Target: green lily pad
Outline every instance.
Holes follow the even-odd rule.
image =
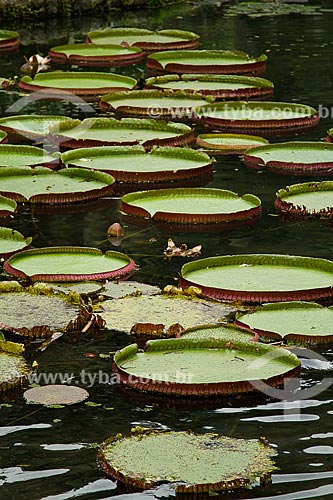
[[[275,102],[269,102],[251,101],[247,102],[241,101],[225,101],[198,109],[197,114],[201,116],[201,122],[206,126],[219,130],[237,132],[244,132],[265,133],[269,132],[298,131],[313,127],[319,123],[319,115],[316,109],[303,104]]]
[[[83,281],[113,279],[125,277],[133,273],[135,269],[135,265],[134,261],[124,254],[117,252],[109,251],[104,254],[101,250],[95,248],[83,247],[48,247],[46,248],[29,250],[21,252],[9,258],[4,265],[4,270],[8,273],[34,282],[39,281]]]
[[[146,392],[162,393],[166,395],[199,397],[212,395],[218,396],[257,391],[257,385],[261,379],[272,386],[280,385],[285,377],[294,377],[300,372],[300,362],[297,356],[288,351],[274,346],[252,342],[235,341],[231,344],[229,339],[207,339],[209,340],[177,338],[178,339],[151,340],[147,342],[144,352],[139,352],[135,343],[116,352],[114,359],[114,370],[120,377],[120,381],[129,387]]]
[[[133,78],[113,73],[93,72],[70,72],[54,71],[56,72],[41,73],[36,75],[33,79],[29,76],[23,76],[19,83],[19,88],[25,91],[48,91],[48,93],[59,94],[70,92],[86,98],[106,94],[114,91],[129,90],[135,88],[137,81]]]
[[[162,222],[193,226],[200,225],[210,225],[210,229],[216,229],[216,225],[225,223],[227,227],[229,223],[238,222],[248,223],[257,221],[261,213],[261,201],[256,196],[249,194],[241,196],[231,191],[211,188],[179,188],[177,189],[163,189],[130,193],[123,196],[121,208],[122,212],[139,217],[151,219],[156,222]]]
[[[23,384],[31,370],[23,356],[24,349],[23,345],[7,341],[0,339],[0,393],[13,389]]]
[[[321,182],[314,182],[295,184],[279,190],[276,194],[275,205],[278,211],[289,216],[314,216],[331,219],[333,216],[333,181],[325,181]]]
[[[196,74],[200,73],[221,74],[245,74],[249,75],[256,74],[264,74],[266,67],[267,55],[262,55],[257,58],[252,57],[244,52],[238,51],[216,50],[187,50],[185,51],[169,51],[152,54],[147,57],[147,66],[148,70],[168,73],[192,73]]]
[[[100,44],[115,44],[119,45],[125,43],[131,46],[135,46],[147,51],[155,51],[179,49],[186,49],[198,47],[200,37],[196,33],[180,30],[166,30],[152,31],[147,29],[129,28],[123,28],[111,28],[102,30],[90,31],[87,36],[87,41]]]
[[[48,54],[52,62],[63,64],[67,63],[80,66],[109,66],[133,64],[141,61],[143,54],[142,50],[137,47],[126,47],[119,45],[87,43],[78,43],[80,44],[65,45],[52,47]]]
[[[167,146],[177,146],[191,143],[194,139],[194,134],[192,129],[187,125],[180,123],[168,123],[164,121],[158,121],[151,119],[141,119],[125,118],[118,120],[111,118],[89,118],[82,121],[78,120],[69,120],[59,125],[59,127],[51,128],[51,133],[50,140],[59,144],[62,150],[66,149],[85,148],[98,146],[125,145],[143,145],[146,150],[151,149],[154,145]]]
[[[29,247],[32,241],[31,237],[26,238],[19,232],[15,230],[8,228],[4,227],[0,227],[0,258],[7,258],[11,255],[17,252],[25,249]],[[1,207],[1,199],[0,201],[0,209]]]
[[[217,324],[213,325],[206,325],[197,327],[189,328],[185,330],[181,333],[181,337],[186,339],[217,340],[225,340],[230,342],[231,347],[234,342],[242,341],[240,342],[252,342],[254,336],[251,332],[247,332],[240,328],[230,325],[220,325]]]
[[[171,181],[179,179],[187,179],[212,173],[213,169],[213,162],[206,154],[189,149],[173,147],[165,147],[155,148],[148,152],[141,146],[124,146],[120,147],[106,146],[101,147],[77,149],[63,153],[61,157],[62,162],[67,166],[76,167],[82,167],[106,172],[110,174],[115,178],[116,182],[127,183],[156,183],[164,181]]]
[[[224,491],[252,485],[259,478],[267,480],[270,474],[275,468],[271,458],[276,452],[266,444],[259,440],[238,439],[207,433],[201,435],[190,432],[155,431],[148,429],[134,428],[130,437],[117,436],[109,438],[101,447],[98,454],[98,459],[105,473],[127,484],[142,489],[149,489],[163,482],[174,484],[177,493],[203,493],[217,495],[217,491]]]
[[[203,295],[226,300],[241,300],[247,302],[271,302],[297,300],[333,300],[332,282],[333,262],[325,259],[285,255],[263,254],[226,255],[197,260],[183,265],[181,272],[180,285],[183,288],[194,285],[202,289]]]
[[[129,296],[136,297],[144,295],[156,295],[161,293],[161,291],[158,287],[151,285],[134,281],[128,281],[119,283],[108,282],[103,285],[103,289],[101,293],[103,296],[111,299],[115,299],[124,298]]]
[[[1,130],[0,131],[0,144],[2,144],[7,143],[8,139],[7,137],[7,133],[5,131]]]
[[[25,140],[34,141],[39,141],[44,139],[48,135],[50,126],[57,126],[60,122],[69,120],[68,116],[52,115],[18,115],[14,116],[11,116],[0,118],[0,129],[9,135],[12,140],[17,141]]]
[[[274,91],[274,84],[268,80],[261,78],[233,75],[216,75],[210,74],[206,75],[202,74],[200,75],[184,74],[181,76],[174,74],[148,78],[145,83],[145,88],[150,89],[158,89],[178,91],[181,90],[189,92],[198,92],[203,96],[209,95],[219,99],[263,99],[272,96]]]
[[[240,313],[236,314],[236,325],[250,332],[252,332],[266,339],[280,340],[282,339],[291,344],[304,344],[308,345],[325,344],[332,344],[333,338],[333,307],[323,307],[319,304],[295,301],[285,303],[265,304],[251,313],[244,314]]]
[[[265,169],[274,173],[290,175],[289,174],[306,176],[310,175],[333,176],[333,144],[321,142],[289,142],[283,143],[266,145],[249,149],[244,155],[243,160],[248,167],[258,170]]]
[[[83,401],[89,397],[89,393],[85,389],[75,386],[55,384],[31,388],[24,392],[24,397],[28,403],[41,404],[49,406],[56,405],[68,405],[78,403]]]
[[[54,282],[48,285],[50,287],[55,291],[60,291],[60,292],[70,296],[78,294],[81,296],[92,296],[101,293],[102,289],[104,289],[104,285],[100,283],[96,282],[85,282],[81,282],[71,283],[58,283]]]
[[[6,30],[2,30],[1,28],[0,33],[0,53],[9,51],[14,50],[20,45],[20,37],[18,32],[14,31]]]
[[[197,146],[204,149],[208,154],[211,153],[215,155],[220,154],[225,155],[234,154],[241,155],[247,150],[252,147],[268,144],[268,141],[264,138],[257,136],[238,134],[220,134],[217,133],[213,134],[200,134],[196,139]]]
[[[208,104],[209,97],[205,98],[199,94],[194,94],[190,92],[181,91],[145,90],[136,90],[128,92],[116,92],[102,96],[100,103],[102,109],[110,110],[120,116],[139,116],[157,119],[166,118],[171,118],[175,120],[193,120],[196,116],[196,110]]]
[[[0,193],[11,198],[20,203],[29,203],[36,206],[41,205],[58,205],[82,202],[93,200],[109,195],[113,190],[114,178],[108,174],[81,169],[74,168],[61,170],[57,172],[52,171],[43,167],[36,167],[32,169],[28,167],[4,167],[0,169]]]
[[[47,165],[56,164],[57,161],[54,157],[47,154],[47,151],[41,148],[33,146],[12,145],[6,144],[0,144],[0,167],[13,167],[24,166]]]
[[[320,7],[308,5],[304,5],[300,3],[287,3],[278,1],[261,3],[252,1],[246,1],[236,5],[227,6],[226,15],[231,16],[244,15],[254,19],[265,17],[269,17],[294,14],[292,15],[321,15],[322,13]]]
[[[9,198],[0,195],[0,219],[12,216],[16,213],[17,207],[17,203],[13,200]]]

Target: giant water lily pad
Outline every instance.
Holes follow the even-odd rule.
[[[19,83],[19,88],[25,91],[33,92],[36,91],[44,91],[50,94],[62,95],[70,92],[80,96],[87,98],[109,93],[114,91],[129,90],[135,88],[137,81],[133,78],[113,73],[93,72],[70,72],[54,71],[56,72],[41,73],[36,75],[33,79],[29,76],[24,76]]]
[[[200,114],[202,123],[207,126],[219,130],[236,132],[273,133],[287,131],[299,131],[313,127],[318,124],[319,120],[318,112],[312,107],[302,104],[274,102],[262,102],[252,101],[248,102],[238,101],[227,101],[200,108],[197,112]]]
[[[90,31],[87,36],[87,41],[99,44],[115,44],[119,45],[124,44],[141,48],[145,51],[155,51],[181,49],[188,49],[197,47],[199,43],[199,35],[192,32],[180,30],[166,30],[152,31],[147,29],[135,28],[123,28],[111,28],[102,30]]]
[[[0,130],[0,144],[4,144],[7,143],[8,139],[7,134],[4,130]]]
[[[24,350],[23,345],[7,341],[5,341],[1,336],[0,341],[0,393],[13,389],[21,385],[26,379],[31,370],[23,356]]]
[[[305,302],[295,302],[269,304],[265,304],[251,313],[240,313],[236,315],[236,325],[267,339],[281,340],[282,339],[289,343],[304,344],[332,344],[333,340],[333,307],[326,308],[318,304]]]
[[[287,3],[286,1],[277,1],[273,1],[262,3],[250,1],[242,2],[237,5],[232,5],[227,7],[225,15],[228,17],[232,16],[245,15],[253,19],[264,17],[269,17],[294,14],[292,15],[321,15],[322,13],[320,7],[308,5],[303,5],[303,2],[293,2]]]
[[[207,340],[211,339],[220,340],[225,340],[230,342],[230,348],[234,342],[242,341],[243,342],[252,342],[254,338],[254,334],[246,332],[242,329],[229,324],[222,324],[224,325],[216,324],[206,325],[185,329],[181,334],[181,337],[187,339],[196,339]]]
[[[267,139],[257,136],[241,134],[222,134],[216,133],[214,134],[200,134],[196,139],[197,146],[204,149],[208,154],[211,153],[215,155],[219,154],[224,155],[235,154],[240,155],[248,149],[252,147],[263,145],[268,143]]]
[[[107,251],[104,255],[101,250],[94,248],[93,247],[49,247],[24,251],[9,258],[4,265],[4,270],[8,273],[18,277],[24,278],[34,282],[39,281],[84,281],[114,279],[128,276],[135,271],[135,265],[134,261],[124,254],[119,252]]]
[[[80,43],[78,44],[55,46],[50,49],[48,54],[52,62],[63,64],[67,63],[80,66],[118,66],[132,64],[139,62],[143,58],[143,53],[141,49],[137,47],[126,47],[120,45],[106,44],[94,44]]]
[[[209,95],[219,99],[265,99],[272,96],[274,91],[274,84],[268,80],[262,78],[250,77],[235,75],[215,75],[211,74],[205,75],[204,74],[198,75],[184,74],[181,76],[175,74],[148,78],[145,83],[145,88],[169,90],[177,91],[181,90],[189,92],[197,92],[205,96]]]
[[[44,149],[38,147],[27,145],[26,146],[18,145],[0,144],[0,167],[7,167],[30,166],[41,165],[52,166],[52,164],[56,164],[57,160],[52,156],[47,153]]]
[[[289,142],[285,143],[266,145],[249,149],[244,155],[243,160],[248,167],[258,170],[265,169],[273,173],[291,175],[289,174],[306,176],[310,175],[333,176],[333,144],[318,142]]]
[[[257,221],[261,213],[261,200],[254,195],[248,194],[240,196],[232,191],[208,188],[183,188],[181,189],[167,189],[130,193],[122,197],[122,211],[128,214],[144,218],[150,218],[154,221],[184,225],[189,225],[193,228],[198,225],[208,225],[213,231],[217,225],[225,224],[227,226],[235,222],[251,223]]]
[[[235,341],[231,344],[229,339],[220,340],[212,339],[207,340],[178,338],[179,339],[152,340],[148,341],[144,352],[139,352],[137,344],[133,344],[117,351],[114,357],[114,370],[118,375],[121,382],[129,387],[146,392],[162,393],[166,395],[190,396],[195,397],[228,395],[255,391],[258,384],[262,379],[267,384],[273,386],[280,385],[285,377],[294,377],[300,372],[300,362],[296,356],[290,352],[274,346],[250,342]]]
[[[0,219],[10,217],[16,213],[17,207],[17,203],[13,200],[9,198],[0,195]]]
[[[83,401],[89,397],[89,393],[85,389],[75,386],[55,384],[48,385],[31,388],[24,392],[24,397],[28,403],[41,404],[48,406],[57,405],[68,405],[78,403]]]
[[[131,436],[127,437],[120,436],[112,437],[102,444],[98,457],[104,471],[110,476],[132,486],[142,489],[149,489],[163,482],[174,484],[177,493],[210,493],[217,496],[217,491],[231,490],[253,484],[258,478],[267,479],[275,467],[270,457],[274,455],[275,451],[262,441],[231,438],[210,433],[200,434],[189,432],[155,431],[148,429],[133,428]]]
[[[180,179],[190,179],[212,173],[213,167],[213,162],[206,154],[189,149],[173,147],[165,147],[155,148],[148,152],[141,146],[118,147],[108,146],[94,148],[84,148],[66,152],[61,155],[62,162],[67,166],[82,167],[106,172],[110,174],[115,178],[116,182],[127,183],[157,183],[165,181],[172,181]]]
[[[25,140],[34,141],[38,141],[43,140],[48,133],[50,126],[57,126],[60,122],[69,120],[68,116],[54,115],[18,115],[14,116],[9,116],[0,118],[0,129],[6,132],[12,140],[17,141]]]
[[[196,117],[196,110],[203,106],[207,105],[209,101],[209,96],[207,99],[199,94],[184,91],[156,90],[137,90],[128,92],[115,92],[111,94],[103,96],[100,102],[101,108],[109,110],[115,113],[119,116],[139,116],[157,119],[168,118],[176,120],[194,120]]]
[[[12,50],[14,50],[19,46],[20,42],[20,38],[19,33],[15,31],[5,30],[1,29],[0,32],[0,53],[3,52],[8,52]]]
[[[55,127],[51,128],[51,133],[50,140],[59,144],[62,150],[67,149],[83,148],[110,145],[135,145],[140,144],[144,146],[146,150],[156,145],[180,146],[193,142],[194,138],[193,130],[187,125],[179,123],[168,123],[164,121],[156,121],[152,119],[139,119],[125,118],[118,120],[111,118],[89,118],[82,121],[78,120],[70,120]]]
[[[301,217],[304,216],[314,216],[331,219],[333,216],[333,181],[325,181],[321,182],[314,182],[295,184],[279,190],[276,194],[275,205],[278,211],[289,216]]]
[[[58,172],[52,171],[43,167],[36,167],[32,169],[28,167],[4,167],[0,169],[0,193],[11,198],[20,203],[29,203],[35,206],[42,205],[69,205],[73,203],[85,202],[107,196],[113,192],[113,188],[114,178],[108,174],[81,169],[76,168],[64,169]]]
[[[185,51],[168,51],[149,55],[147,59],[147,68],[152,71],[167,73],[176,73],[180,74],[184,73],[199,74],[197,73],[224,74],[245,74],[249,75],[258,74],[264,74],[266,67],[267,55],[262,55],[257,58],[252,57],[244,52],[237,51],[215,50],[187,50]]]
[[[29,247],[32,241],[31,237],[26,238],[19,232],[10,228],[0,227],[0,258],[6,258],[13,254],[17,252],[25,249]],[[0,202],[1,205],[1,199]]]
[[[332,300],[333,296],[333,262],[325,259],[285,255],[263,254],[230,255],[207,258],[188,263],[182,266],[180,284],[184,288],[194,285],[200,288],[205,296],[213,297],[228,300],[240,300],[248,302],[271,302],[295,300]]]

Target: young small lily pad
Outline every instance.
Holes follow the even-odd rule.
[[[75,386],[55,384],[53,385],[48,385],[31,388],[24,392],[24,396],[28,403],[41,404],[49,406],[60,405],[69,405],[81,402],[89,397],[89,393],[85,389]]]

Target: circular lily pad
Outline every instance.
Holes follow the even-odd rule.
[[[261,213],[261,201],[256,196],[249,194],[241,196],[231,191],[208,188],[183,188],[181,189],[166,189],[131,193],[123,196],[121,210],[128,214],[144,218],[151,218],[153,221],[193,226],[202,225],[210,225],[210,229],[215,229],[217,225],[239,222],[246,224],[257,221]]]
[[[249,148],[269,143],[265,138],[257,136],[238,134],[217,134],[200,134],[196,139],[196,144],[208,153],[225,155],[234,154],[241,155]]]
[[[9,51],[17,49],[17,48],[20,44],[20,37],[18,32],[14,31],[6,30],[2,30],[1,28],[0,33],[0,53],[3,52],[9,52]]]
[[[8,139],[7,134],[4,130],[0,130],[0,144],[4,144],[8,142]]]
[[[25,91],[31,92],[38,91],[44,91],[50,94],[60,95],[70,92],[86,98],[102,95],[115,91],[128,90],[135,88],[137,83],[135,79],[127,76],[112,73],[94,72],[70,72],[54,71],[56,72],[41,73],[36,75],[33,79],[29,76],[24,76],[19,83],[19,88]]]
[[[30,245],[32,241],[32,237],[26,238],[19,232],[10,228],[0,227],[0,258],[6,258],[15,253],[22,250],[27,249]]]
[[[333,262],[325,259],[285,255],[263,254],[243,255],[230,255],[207,258],[188,263],[183,266],[181,271],[180,286],[185,289],[192,284],[202,289],[202,293],[206,296],[228,300],[240,300],[248,302],[271,302],[297,300],[332,300],[333,296],[332,282]]]
[[[77,44],[57,46],[51,48],[48,54],[52,62],[63,64],[67,63],[80,66],[115,66],[133,64],[141,61],[143,54],[142,50],[137,47],[126,47],[119,45],[87,43],[80,43],[82,44]]]
[[[108,174],[76,168],[64,169],[57,172],[41,167],[36,167],[32,169],[28,167],[2,167],[0,170],[0,193],[20,203],[30,203],[38,207],[38,205],[69,205],[73,203],[81,203],[100,198],[110,195],[113,191],[114,178]]]
[[[238,101],[227,101],[200,108],[196,111],[201,117],[201,122],[206,126],[219,130],[236,132],[243,133],[241,132],[268,134],[272,134],[277,132],[290,131],[296,132],[313,127],[318,124],[319,120],[318,112],[313,108],[303,104],[272,102],[262,102],[252,101],[248,102]]]
[[[69,120],[68,116],[54,115],[17,115],[15,116],[11,116],[0,118],[0,128],[4,133],[8,134],[11,140],[18,141],[26,140],[33,141],[39,141],[43,139],[48,135],[50,126],[57,126],[60,122]]]
[[[229,339],[220,340],[210,339],[206,340],[178,338],[179,339],[151,340],[147,342],[144,352],[139,352],[136,343],[115,352],[113,369],[118,374],[120,382],[132,388],[145,392],[163,393],[164,395],[201,397],[206,396],[218,396],[257,391],[257,385],[261,380],[273,387],[282,384],[285,377],[294,377],[300,372],[300,362],[295,354],[278,347],[252,342],[234,341],[231,346]]]
[[[62,162],[67,166],[82,167],[106,172],[110,174],[115,178],[116,182],[127,183],[157,183],[165,181],[172,181],[180,179],[190,179],[212,173],[213,169],[213,163],[208,155],[189,149],[173,147],[165,147],[155,148],[148,152],[141,146],[117,147],[109,146],[97,147],[99,148],[80,149],[66,152],[61,155]]]
[[[111,118],[89,118],[82,121],[78,120],[69,120],[65,123],[61,123],[58,128],[51,128],[51,133],[50,140],[59,144],[62,150],[67,149],[83,148],[112,145],[143,145],[146,150],[151,149],[154,145],[167,146],[178,146],[192,143],[194,139],[194,134],[192,129],[187,125],[179,123],[168,123],[164,121],[158,121],[151,119],[139,119],[125,118],[118,120]]]
[[[329,144],[322,142],[286,142],[288,143],[271,144],[252,148],[245,153],[243,160],[248,167],[258,170],[266,169],[271,172],[279,174],[310,176],[314,175],[329,176],[333,176],[333,144]]]
[[[17,203],[13,200],[9,198],[0,195],[0,219],[10,217],[16,213],[17,207]]]
[[[244,314],[242,313],[236,314],[236,320],[235,324],[241,328],[258,335],[266,339],[280,340],[282,339],[289,343],[304,344],[332,344],[333,338],[333,307],[326,308],[318,304],[305,302],[296,302],[289,302],[270,304],[265,304],[251,313]]]
[[[276,194],[275,205],[278,211],[289,216],[294,216],[298,217],[307,216],[317,216],[321,218],[326,218],[331,219],[333,216],[333,181],[324,181],[322,182],[314,182],[295,184],[279,190]]]
[[[24,349],[23,345],[7,341],[0,338],[0,393],[13,389],[23,384],[31,370],[31,369],[26,362],[23,356]]]
[[[213,324],[211,325],[206,325],[197,327],[189,328],[185,330],[181,333],[181,337],[186,339],[217,340],[225,340],[230,342],[230,348],[234,342],[242,341],[243,342],[253,342],[254,335],[250,331],[249,333],[240,328],[230,325],[225,325]]]
[[[48,155],[44,149],[38,147],[27,145],[26,146],[18,145],[0,144],[0,167],[8,167],[29,166],[42,165],[51,167],[57,163],[57,159],[52,156]]]
[[[102,30],[90,31],[87,36],[87,41],[100,44],[115,44],[119,45],[126,44],[140,48],[146,51],[155,51],[196,48],[199,43],[199,35],[188,31],[176,30],[166,30],[152,31],[147,29],[129,28],[120,28],[122,27]]]
[[[89,397],[89,393],[84,389],[76,386],[63,385],[57,384],[31,388],[24,392],[24,396],[28,403],[48,405],[68,405],[78,403],[83,401]]]
[[[196,110],[208,104],[209,100],[199,94],[194,94],[190,92],[180,91],[138,90],[127,92],[115,92],[111,94],[103,96],[100,102],[100,107],[111,111],[115,113],[119,116],[138,116],[159,119],[168,118],[176,120],[196,120]]]
[[[276,453],[273,449],[259,440],[249,440],[232,438],[209,433],[199,435],[191,432],[156,431],[141,428],[132,430],[132,435],[128,437],[118,436],[110,439],[103,443],[98,454],[98,459],[105,473],[129,485],[142,489],[149,489],[164,482],[173,484],[177,493],[209,493],[217,495],[218,491],[232,490],[253,484],[256,478],[262,478],[266,480],[275,467],[270,457]]]
[[[184,73],[199,74],[205,73],[216,74],[244,74],[251,75],[264,73],[266,68],[267,56],[263,55],[257,58],[252,57],[244,52],[237,51],[215,50],[188,50],[184,51],[170,51],[152,54],[147,57],[147,68],[152,71],[166,73],[176,73],[180,74]]]
[[[40,281],[54,282],[55,281],[83,281],[113,279],[125,277],[134,272],[135,268],[135,262],[123,253],[108,251],[104,254],[101,250],[95,248],[83,247],[62,247],[50,247],[39,249],[27,250],[14,255],[7,260],[4,265],[5,272],[21,278],[28,279],[33,282]]]
[[[178,91],[181,90],[188,92],[197,92],[204,96],[212,96],[218,99],[265,99],[272,96],[274,91],[274,84],[268,80],[262,78],[250,77],[235,75],[222,75],[204,74],[198,75],[184,74],[181,76],[173,74],[169,75],[154,77],[147,79],[145,83],[145,88],[150,89],[158,89]]]

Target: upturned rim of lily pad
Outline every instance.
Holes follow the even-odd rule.
[[[61,45],[53,47],[49,49],[48,55],[53,63],[64,64],[68,63],[72,65],[85,66],[105,66],[103,67],[128,65],[137,63],[141,61],[143,57],[143,52],[141,48],[137,47],[124,47],[120,45],[112,44],[79,43],[77,44]],[[106,52],[102,55],[94,54],[92,53],[97,49]],[[123,51],[123,53],[115,54],[111,52],[115,50]],[[82,51],[82,49],[88,53],[84,54],[79,54],[75,51]],[[71,54],[66,54],[69,50]]]
[[[163,89],[163,84],[182,82],[188,83],[188,88],[185,92],[194,92],[199,93],[204,96],[212,96],[217,99],[265,99],[272,96],[274,92],[274,83],[264,78],[238,75],[222,74],[183,74],[181,75],[175,74],[151,77],[146,80],[144,89]],[[191,88],[191,82],[214,82],[222,84],[220,88],[212,89],[195,89]],[[248,86],[244,88],[229,89],[222,86],[226,83],[236,83]],[[169,87],[165,88],[177,92],[177,88],[173,89]]]
[[[329,192],[333,192],[333,181],[323,181],[319,182],[311,182],[295,184],[279,189],[276,193],[276,198],[274,204],[277,210],[281,213],[293,217],[318,217],[326,219],[333,219],[333,206],[324,206],[325,202],[323,203],[323,207],[319,210],[311,210],[304,204],[300,205],[292,202],[293,195],[305,194],[304,195],[308,194],[311,196],[312,193]]]
[[[15,357],[21,357],[22,362],[20,369],[22,372],[21,376],[15,377],[11,377],[10,373],[8,374],[10,378],[1,382],[0,383],[0,394],[3,392],[10,391],[22,385],[26,382],[27,378],[32,372],[32,368],[27,364],[25,359],[23,355],[25,349],[23,344],[18,343],[5,340],[0,335],[0,355],[4,354]]]
[[[39,115],[33,114],[31,115],[16,115],[8,116],[0,118],[0,138],[2,133],[4,133],[10,137],[14,141],[35,141],[39,140],[44,139],[48,132],[48,131],[44,133],[40,132],[39,133],[34,130],[28,130],[24,128],[20,129],[19,127],[12,126],[10,125],[11,121],[17,122],[20,121],[23,123],[26,122],[34,122],[38,121],[43,122],[43,120],[52,119],[62,121],[69,120],[68,116],[56,115]]]
[[[300,362],[296,355],[288,351],[281,352],[280,347],[254,342],[234,341],[231,347],[229,339],[202,339],[168,338],[169,339],[148,340],[142,353],[137,344],[132,344],[116,352],[114,356],[113,370],[119,377],[119,382],[130,388],[144,392],[158,393],[167,396],[187,396],[197,398],[214,396],[213,397],[227,396],[258,391],[257,385],[262,380],[251,375],[251,379],[246,378],[232,381],[227,379],[218,381],[207,381],[203,375],[198,382],[193,382],[193,371],[191,377],[186,378],[186,372],[182,373],[180,364],[180,377],[178,382],[171,369],[170,380],[167,371],[167,356],[162,357],[167,353],[176,353],[179,357],[186,351],[192,351],[193,357],[197,354],[202,355],[202,351],[207,351],[207,355],[213,350],[215,354],[220,353],[222,360],[224,350],[229,356],[230,350],[234,352],[237,359],[246,353],[253,354],[259,358],[272,355],[275,360],[275,355],[286,364],[287,368],[282,372],[278,369],[278,373],[272,374],[263,373],[263,381],[272,387],[280,386],[286,377],[295,377],[300,371]],[[152,352],[154,357],[162,355],[160,367],[160,372],[148,373],[153,368],[145,363],[144,367],[145,374],[135,373],[136,368],[124,366],[139,356],[144,356]],[[202,375],[204,367],[201,362],[196,368]],[[223,369],[223,360],[219,366]]]
[[[17,210],[17,204],[14,200],[9,198],[5,196],[0,195],[0,219],[9,217],[14,216]]]
[[[58,165],[58,159],[50,154],[43,148],[31,145],[11,144],[0,144],[0,168],[19,168],[27,166],[31,167],[40,166],[54,168]],[[11,157],[17,155],[17,160],[12,162],[12,165],[2,165],[1,158],[7,156]],[[20,160],[21,155],[27,156],[24,161]],[[28,157],[31,155],[31,159],[29,161]]]
[[[249,440],[229,437],[211,433],[201,434],[196,434],[191,431],[154,430],[146,428],[137,427],[132,429],[129,436],[118,435],[110,437],[100,446],[97,459],[101,467],[106,474],[132,487],[142,490],[154,488],[162,482],[170,484],[174,487],[176,494],[197,495],[206,494],[219,495],[217,493],[251,486],[258,478],[264,483],[276,468],[271,458],[276,453],[265,439]],[[206,479],[209,474],[206,470],[212,467],[212,459],[216,468],[216,449],[223,449],[225,454],[231,453],[233,460],[237,451],[244,456],[246,447],[250,448],[251,458],[243,471],[236,467],[234,471],[227,473],[223,471],[223,467],[219,470],[220,480]],[[180,462],[190,467],[191,460],[196,458],[199,462],[202,477],[197,477],[195,481],[187,481],[180,476],[175,475],[174,468]],[[159,471],[157,477],[153,470],[150,475],[146,470],[142,470],[142,461],[147,459],[151,463],[159,465],[165,458],[162,478]],[[126,457],[133,457],[137,465],[136,470],[132,465],[126,469]],[[204,453],[204,457],[196,456],[196,449],[200,454]],[[147,440],[151,443],[149,447],[144,445]],[[124,458],[124,447],[126,450]],[[225,460],[225,455],[221,455]],[[133,452],[130,452],[132,446]]]
[[[191,144],[194,140],[194,130],[188,125],[181,123],[150,119],[140,118],[121,118],[121,119],[98,117],[100,118],[87,118],[83,120],[74,120],[69,118],[68,121],[62,122],[56,130],[51,127],[49,137],[50,141],[59,144],[62,151],[69,149],[98,147],[103,146],[127,146],[142,145],[146,150],[150,149],[154,146],[182,146]],[[70,131],[82,127],[83,132],[90,129],[119,129],[128,128],[130,131],[135,130],[146,129],[167,132],[177,135],[166,138],[153,138],[141,141],[130,136],[127,141],[121,141],[91,138],[83,138],[83,139],[71,137]]]
[[[0,130],[0,144],[6,144],[8,141],[8,135],[6,131],[4,130]]]
[[[0,33],[1,37],[0,44],[0,53],[2,52],[6,52],[17,49],[20,44],[20,36],[18,32],[9,30],[2,30],[1,28]]]
[[[6,259],[12,255],[24,250],[28,249],[31,245],[32,241],[32,237],[26,237],[18,231],[11,228],[4,227],[0,227],[0,240],[2,240],[0,247],[0,258]],[[9,247],[13,247],[9,250],[9,248],[6,249],[6,243],[8,240]],[[13,245],[17,247],[14,250]],[[3,247],[3,242],[5,242],[5,244]],[[1,216],[1,210],[0,213]]]
[[[267,56],[263,54],[256,58],[253,58],[243,51],[221,50],[191,50],[186,51],[168,51],[152,54],[147,57],[147,69],[159,73],[176,73],[180,74],[185,73],[204,74],[208,73],[215,74],[232,74],[261,75],[265,73],[267,61]],[[219,59],[239,59],[239,62],[232,64],[219,63]],[[207,65],[195,64],[195,59],[199,56],[202,58],[207,58]],[[193,64],[185,63],[181,63],[183,58],[193,58]],[[162,62],[165,59],[170,59],[171,56],[175,61],[168,63],[164,66]],[[212,64],[212,59],[217,61]]]
[[[326,142],[333,142],[333,128],[332,128],[327,131]]]
[[[110,250],[104,253],[99,248],[72,246],[59,246],[57,247],[49,247],[27,250],[15,254],[5,261],[4,266],[4,271],[9,274],[27,280],[34,282],[43,281],[47,282],[96,281],[125,278],[133,273],[136,269],[136,264],[130,257],[123,253]],[[66,272],[52,273],[52,256],[62,254],[73,260],[73,256],[80,256],[84,255],[86,259],[90,256],[97,256],[104,260],[110,259],[114,259],[123,263],[120,267],[108,270],[89,272],[82,272],[76,273]],[[50,263],[49,272],[28,274],[18,267],[19,261],[37,258],[42,256],[45,263],[45,256],[49,258]]]
[[[209,151],[213,154],[219,154],[224,155],[235,154],[239,155],[243,153],[250,148],[254,146],[250,144],[250,141],[256,141],[262,144],[269,144],[268,140],[262,137],[258,136],[242,134],[211,133],[209,134],[201,134],[197,136],[196,141],[196,145],[207,150],[208,155]],[[210,141],[215,138],[226,139],[226,143],[218,144]],[[229,144],[227,139],[234,139],[240,141],[236,144]],[[244,140],[243,144],[239,143],[242,139]]]
[[[313,176],[313,175],[328,176],[333,176],[333,145],[326,142],[295,141],[293,142],[286,142],[254,147],[247,150],[243,156],[243,160],[246,166],[252,169],[259,170],[265,169],[270,172],[277,174],[288,175]],[[319,157],[321,151],[332,150],[332,161],[320,161],[319,158],[315,161],[311,161],[305,162],[297,159],[297,151],[310,150],[317,152]],[[274,152],[278,152],[282,150],[290,150],[290,161],[282,161],[274,158]],[[271,160],[267,161],[260,157],[260,153],[270,153]]]
[[[230,301],[242,301],[248,303],[274,302],[300,300],[319,301],[332,302],[333,296],[333,290],[332,286],[324,286],[313,288],[283,290],[279,290],[278,284],[274,290],[267,291],[263,290],[251,290],[249,291],[210,286],[208,283],[204,285],[198,284],[195,279],[190,277],[193,272],[200,270],[206,270],[228,266],[257,266],[261,267],[263,265],[274,266],[274,265],[293,268],[314,269],[331,273],[333,272],[333,262],[326,259],[299,256],[275,254],[241,254],[237,255],[228,255],[206,258],[187,263],[182,266],[179,281],[179,286],[186,290],[190,286],[198,286],[202,291],[203,296]]]
[[[139,28],[118,27],[116,28],[110,28],[103,30],[97,30],[88,32],[86,42],[91,43],[95,43],[93,38],[98,39],[107,36],[120,36],[124,35],[124,42],[126,42],[126,36],[138,36],[142,35],[142,40],[130,44],[130,46],[139,47],[145,51],[153,52],[151,51],[175,50],[196,48],[198,46],[200,37],[198,34],[189,31],[168,29],[155,31]],[[147,41],[147,37],[152,35],[164,35],[168,37],[175,37],[176,41],[160,42]]]

